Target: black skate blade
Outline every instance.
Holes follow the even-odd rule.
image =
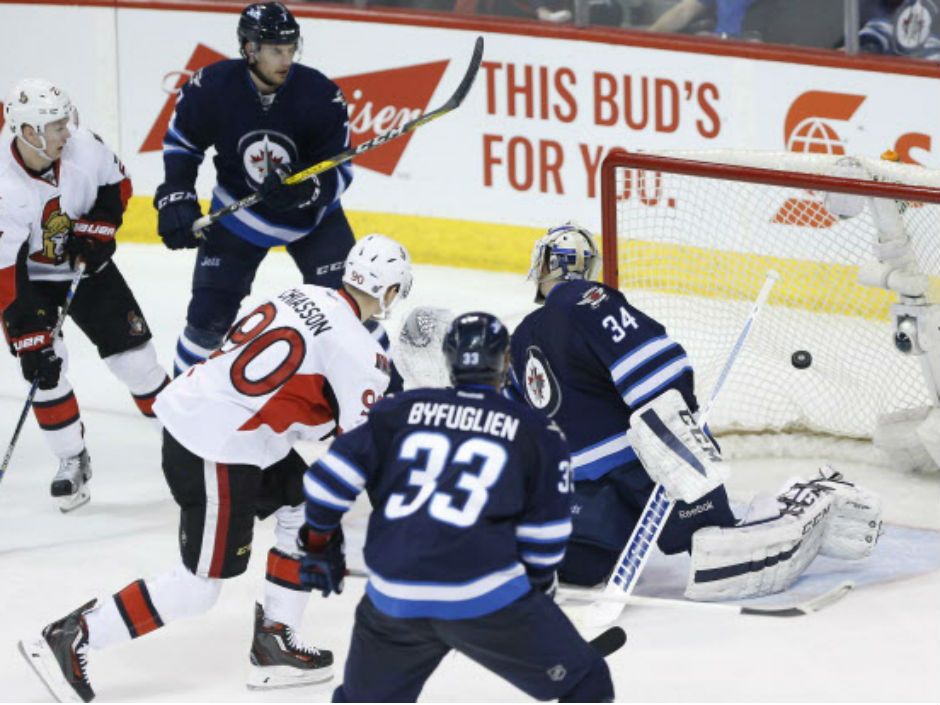
[[[627,640],[626,632],[620,627],[615,626],[608,629],[589,641],[591,645],[601,656],[605,658],[618,650],[626,644]]]

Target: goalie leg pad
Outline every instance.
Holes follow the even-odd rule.
[[[708,436],[698,425],[680,393],[674,389],[669,389],[632,413],[627,438],[650,477],[664,486],[670,497],[691,504],[724,483],[728,473],[717,448]]]
[[[755,597],[772,594],[787,589],[804,571],[820,551],[835,500],[834,494],[830,488],[821,487],[815,481],[808,483],[796,482],[776,500],[777,515],[728,528],[710,527],[698,531],[693,535],[691,567],[685,594],[689,599],[709,601]]]
[[[879,416],[873,435],[873,442],[888,458],[894,469],[906,472],[935,472],[940,470],[940,428],[940,409],[931,410],[926,407],[908,409]]]

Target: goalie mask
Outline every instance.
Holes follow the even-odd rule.
[[[492,384],[501,385],[508,369],[509,360],[508,353],[510,341],[509,332],[499,319],[489,313],[475,312],[458,316],[451,324],[444,338],[443,345],[444,354],[453,384]]]
[[[14,87],[4,104],[4,117],[13,135],[19,137],[30,147],[47,159],[54,162],[54,158],[46,153],[46,145],[45,129],[48,124],[67,118],[72,123],[76,122],[75,112],[68,95],[49,81],[42,79],[29,78],[21,81]],[[38,147],[28,142],[22,132],[24,125],[29,125],[35,129],[40,143]]]
[[[590,280],[594,278],[599,264],[598,249],[593,236],[586,228],[570,221],[562,225],[549,229],[545,235],[536,242],[533,248],[528,279],[536,282],[537,287],[535,303],[543,303],[545,298],[540,285],[545,282],[577,280],[576,279]]]
[[[355,244],[347,257],[342,282],[378,300],[380,311],[376,318],[386,318],[392,305],[398,301],[407,297],[412,285],[412,272],[410,258],[407,251],[402,245],[383,235],[373,234],[364,237]],[[385,300],[387,291],[394,286],[399,286],[398,293],[387,307]]]

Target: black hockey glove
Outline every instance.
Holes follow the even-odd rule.
[[[158,212],[158,232],[167,247],[172,250],[197,247],[199,242],[192,228],[193,224],[202,214],[195,191],[190,188],[177,188],[168,183],[164,183],[157,188],[153,203]]]
[[[540,576],[538,579],[530,575],[530,582],[534,590],[539,591],[554,599],[556,593],[558,588],[558,583],[557,572],[553,572],[547,576]]]
[[[117,228],[114,224],[107,222],[78,219],[73,222],[72,229],[65,243],[65,250],[69,258],[70,266],[74,269],[77,258],[83,258],[90,273],[96,271],[114,255],[116,248],[115,235]]]
[[[24,378],[31,383],[38,380],[38,387],[42,390],[54,389],[58,384],[60,377],[62,365],[62,359],[55,354],[52,343],[51,330],[40,329],[15,336],[11,335],[11,345],[14,352],[19,358]]]
[[[301,558],[300,578],[303,586],[321,591],[325,598],[333,592],[342,593],[346,571],[345,550],[342,526],[337,527],[333,532],[321,533],[306,524],[298,532],[297,543],[298,547],[304,554]]]
[[[322,194],[320,179],[315,175],[293,185],[282,183],[291,173],[287,167],[279,166],[274,169],[262,182],[258,188],[258,193],[264,204],[274,210],[285,211],[304,206],[314,206],[325,205],[318,202]]]

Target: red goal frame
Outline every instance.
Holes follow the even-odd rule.
[[[620,195],[616,191],[616,169],[631,168],[644,172],[659,174],[666,172],[709,178],[765,184],[920,202],[940,203],[940,188],[892,183],[767,168],[726,164],[651,153],[633,152],[622,149],[613,149],[606,156],[600,169],[601,216],[603,256],[602,282],[617,289],[619,283],[618,246],[618,218],[617,207]]]

